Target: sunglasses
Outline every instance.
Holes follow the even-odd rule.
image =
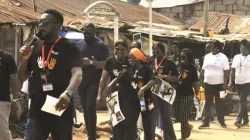
[[[40,21],[39,20],[38,25],[48,26],[50,24],[58,24],[60,22],[56,21]]]
[[[186,56],[180,56],[181,59],[186,59]]]

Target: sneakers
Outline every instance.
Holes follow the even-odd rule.
[[[163,138],[163,130],[157,127],[155,131],[155,135],[161,138]]]
[[[210,129],[210,125],[208,124],[203,123],[200,127],[199,125],[199,129]]]
[[[241,124],[240,123],[236,121],[234,124],[236,127],[240,128],[241,126]]]
[[[244,123],[240,126],[243,127],[249,126],[249,122],[245,123]]]

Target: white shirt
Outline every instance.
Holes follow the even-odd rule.
[[[239,55],[235,55],[233,59],[233,62],[231,67],[234,68],[235,68],[235,83],[237,84],[241,84],[250,83],[250,55],[244,56],[241,55],[243,54],[237,54]]]
[[[217,53],[219,54],[213,55],[212,53],[208,53],[210,54],[205,55],[203,64],[202,68],[204,71],[204,82],[211,85],[222,84],[224,83],[224,70],[230,70],[229,63],[228,59],[226,55],[222,53]]]

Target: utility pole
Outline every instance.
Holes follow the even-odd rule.
[[[154,0],[147,0],[149,4],[149,55],[152,56],[152,50],[153,42],[152,27],[152,1]]]
[[[37,12],[37,9],[35,0],[32,0],[33,11],[36,12]]]
[[[208,34],[208,22],[209,18],[208,20],[209,8],[209,0],[205,0],[204,13],[204,36],[206,37],[210,36]]]

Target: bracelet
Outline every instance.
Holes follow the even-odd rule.
[[[70,98],[72,97],[72,92],[66,91],[66,95]]]

